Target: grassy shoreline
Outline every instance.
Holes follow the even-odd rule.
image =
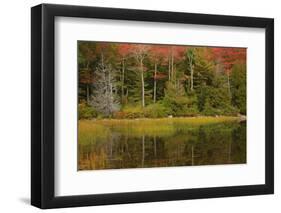
[[[118,123],[137,122],[162,122],[166,121],[192,123],[200,123],[204,124],[205,123],[222,122],[237,121],[241,121],[246,120],[246,116],[196,116],[192,117],[176,117],[156,118],[145,118],[125,119],[108,118],[98,119],[80,119],[79,122],[88,122],[105,123],[109,122],[114,123]]]
[[[130,136],[131,135],[139,136],[143,135],[152,136],[164,136],[171,135],[178,131],[189,131],[193,129],[197,129],[203,125],[222,125],[224,126],[231,123],[238,123],[241,121],[241,117],[221,116],[215,117],[205,116],[200,117],[184,117],[162,118],[148,119],[150,118],[134,119],[107,119],[85,120],[79,120],[79,129],[78,127],[79,135],[79,140],[78,140],[80,144],[88,143],[90,141],[94,142],[106,137],[110,136],[113,132],[122,134]]]

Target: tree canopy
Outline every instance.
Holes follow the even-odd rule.
[[[207,47],[143,44],[114,43],[83,41],[78,41],[79,100],[79,117],[88,119],[98,117],[127,118],[180,116],[214,115],[229,115],[246,114],[246,48]]]

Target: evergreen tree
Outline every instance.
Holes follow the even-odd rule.
[[[232,104],[239,109],[241,114],[246,114],[246,65],[244,64],[238,64],[234,65],[230,78],[232,87],[231,86],[232,100]]]
[[[213,115],[229,115],[246,114],[246,48],[199,47],[141,44],[78,41],[78,58],[79,86],[78,92],[79,108],[84,118],[101,116],[108,117],[119,115],[124,118],[151,117],[164,117],[169,115],[178,116]]]

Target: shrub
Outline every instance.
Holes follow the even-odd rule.
[[[95,109],[94,108],[90,106],[85,103],[80,103],[78,107],[78,113],[79,119],[89,119],[97,117],[97,113]]]
[[[215,107],[212,104],[212,100],[211,102],[208,98],[205,104],[204,110],[202,112],[203,114],[208,116],[223,115],[236,116],[238,114],[239,110],[227,103],[221,102],[223,103],[219,103],[221,104]]]
[[[237,115],[239,111],[238,109],[231,104],[231,98],[227,89],[228,88],[219,88],[203,87],[200,92],[198,96],[198,107],[203,115],[211,116],[220,115]]]
[[[120,119],[125,119],[126,117],[126,113],[122,111],[117,111],[119,112],[115,112],[113,115],[113,118]]]
[[[144,111],[142,107],[140,106],[128,106],[124,107],[122,111],[114,113],[114,117],[117,118],[122,119],[127,118],[129,119],[140,118],[144,117]]]
[[[167,117],[171,114],[171,110],[163,105],[164,104],[159,103],[155,103],[155,104],[148,105],[148,106],[144,108],[144,116],[150,118],[158,118]]]
[[[172,97],[166,96],[163,102],[166,108],[170,110],[170,114],[174,116],[194,116],[198,114],[198,110],[196,105],[196,98],[193,96],[189,96]]]
[[[198,115],[198,109],[194,106],[189,106],[191,107],[186,107],[183,111],[178,113],[178,116],[182,116],[187,117],[185,116],[191,117],[189,116],[194,116]]]
[[[240,113],[244,115],[248,114],[247,113],[246,108],[246,104],[243,104],[240,109]]]
[[[230,105],[226,105],[223,110],[223,115],[236,116],[239,112],[239,110],[235,107]]]
[[[211,107],[205,107],[204,111],[203,112],[202,111],[203,115],[210,116],[222,115],[223,114],[221,110],[219,109],[218,109]]]
[[[125,119],[144,118],[157,118],[168,117],[168,115],[171,115],[171,110],[163,105],[162,103],[157,103],[153,104],[150,104],[143,108],[143,107],[136,105],[138,106],[127,106],[122,109],[123,110],[115,113],[113,114],[114,118],[121,119]]]

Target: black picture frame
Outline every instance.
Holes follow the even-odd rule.
[[[200,14],[156,11],[105,8],[99,7],[73,6],[46,4],[42,4],[31,8],[31,125],[31,204],[37,207],[45,209],[50,208],[70,207],[114,204],[147,202],[177,200],[187,199],[210,198],[267,194],[274,194],[274,20],[269,18],[263,18],[232,16]],[[152,191],[121,193],[85,195],[62,196],[56,197],[54,194],[55,184],[54,155],[55,145],[55,110],[54,59],[54,21],[57,16],[69,17],[92,18],[154,22],[192,24],[226,26],[248,27],[253,28],[264,28],[266,33],[265,64],[266,115],[265,142],[265,184],[257,185],[229,186],[222,187]]]

